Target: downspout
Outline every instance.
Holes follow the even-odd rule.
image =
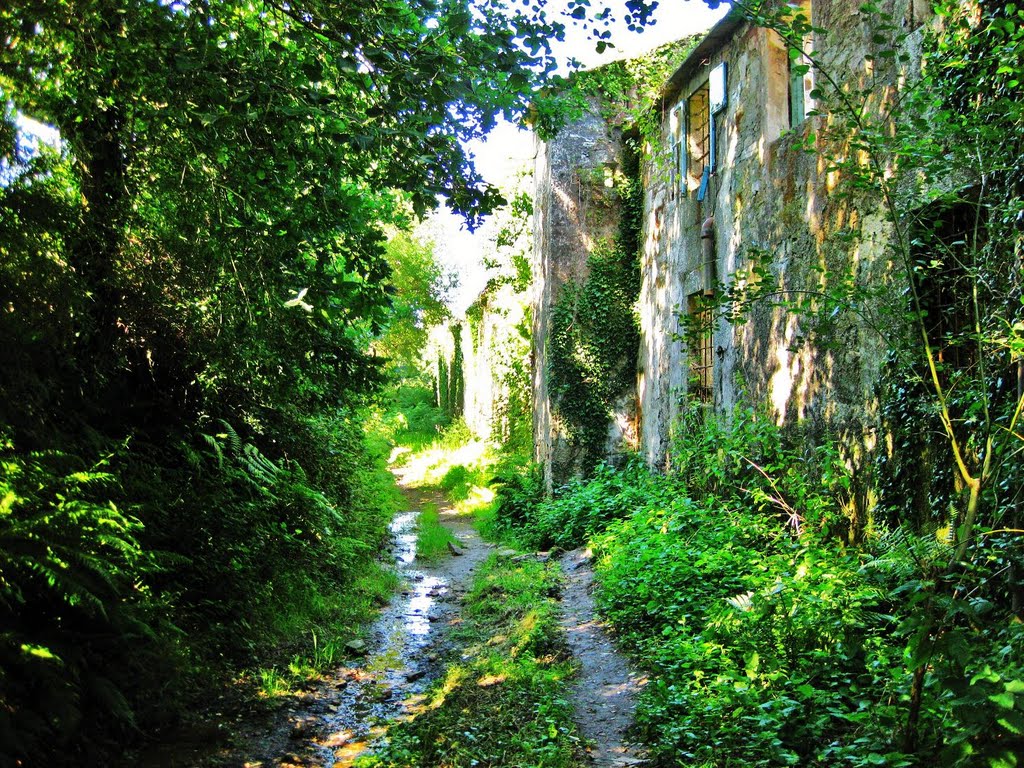
[[[714,216],[709,216],[704,222],[701,229],[702,281],[703,291],[706,296],[713,295],[716,281],[716,264],[714,238]]]

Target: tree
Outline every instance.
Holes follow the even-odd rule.
[[[123,701],[145,702],[110,670],[134,668],[117,660],[155,642],[141,629],[111,631],[107,619],[122,605],[131,616],[160,615],[210,632],[191,648],[211,660],[256,643],[258,611],[293,584],[295,596],[313,593],[308,579],[334,580],[335,592],[380,541],[384,509],[366,511],[372,490],[356,407],[379,385],[383,369],[370,350],[393,309],[385,233],[437,204],[440,195],[474,222],[501,199],[479,176],[461,142],[485,133],[499,115],[517,118],[545,71],[546,27],[537,8],[511,13],[498,2],[453,0],[246,2],[230,0],[23,0],[0,7],[0,173],[0,335],[0,455],[31,480],[0,513],[0,537],[11,552],[29,529],[40,552],[70,541],[61,566],[82,580],[115,572],[93,612],[84,615],[70,595],[5,559],[0,562],[0,624],[14,615],[32,631],[27,635],[0,634],[0,711],[11,717],[16,755],[60,750],[62,738],[85,749],[78,727],[113,728],[131,716]],[[4,681],[33,678],[55,690],[74,690],[74,712],[46,711],[46,697]],[[60,144],[31,151],[18,136],[21,115],[55,126]],[[115,508],[126,515],[125,534],[96,542],[95,519]],[[14,674],[6,662],[31,670],[47,652],[52,678]],[[56,514],[74,501],[96,514]],[[174,664],[137,666],[170,676]],[[160,549],[162,567],[153,573],[149,554]],[[84,481],[102,473],[104,485]]]

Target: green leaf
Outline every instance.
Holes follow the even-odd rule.
[[[1014,709],[1015,699],[1012,693],[1003,692],[1005,693],[996,694],[988,696],[989,700],[998,706],[1004,709]]]

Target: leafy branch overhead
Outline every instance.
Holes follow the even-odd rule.
[[[109,631],[97,612],[84,618],[80,635],[53,633],[44,620],[60,593],[19,561],[0,557],[0,625],[26,615],[24,635],[0,634],[0,741],[19,757],[57,751],[97,765],[109,735],[136,719],[160,718],[144,687],[177,690],[194,664],[228,665],[258,655],[290,615],[299,625],[338,615],[339,587],[350,613],[362,601],[350,582],[372,571],[391,502],[377,456],[363,441],[364,407],[388,373],[383,356],[409,357],[417,343],[419,319],[444,312],[433,289],[431,254],[394,234],[444,199],[473,224],[504,200],[478,173],[462,142],[482,136],[500,116],[517,121],[550,68],[549,40],[562,34],[535,6],[511,11],[498,2],[414,1],[69,0],[23,1],[0,5],[0,295],[0,452],[6,467],[36,467],[40,488],[60,488],[65,473],[34,455],[81,456],[81,468],[109,458],[109,495],[91,494],[77,506],[19,486],[0,523],[5,531],[31,531],[43,553],[69,542],[61,584],[117,575],[90,590],[109,614],[116,605],[146,626],[180,626],[196,636],[161,630],[159,643]],[[28,683],[45,651],[59,656],[81,636],[80,650],[51,664],[42,688],[67,704],[58,711]],[[224,451],[209,425],[233,425],[243,450]],[[109,521],[131,521],[117,537],[94,524],[104,509]],[[33,120],[53,127],[50,140],[30,141]]]

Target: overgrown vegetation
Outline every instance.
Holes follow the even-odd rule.
[[[101,764],[114,758],[133,738],[188,711],[187,692],[203,697],[212,680],[282,657],[315,657],[334,637],[349,632],[379,590],[358,577],[373,573],[394,494],[380,439],[368,444],[363,428],[373,394],[418,343],[418,323],[440,310],[431,250],[400,235],[413,216],[436,206],[439,194],[474,222],[502,198],[478,176],[459,141],[481,136],[500,114],[515,120],[549,64],[540,58],[552,29],[525,15],[464,3],[351,2],[342,16],[331,3],[161,2],[7,2],[0,11],[0,403],[0,659],[0,762]],[[414,427],[432,426],[434,414],[407,392]]]
[[[639,343],[639,326],[634,307],[640,288],[639,244],[643,204],[643,190],[634,156],[617,186],[620,199],[619,232],[613,245],[596,247],[588,258],[586,278],[579,283],[569,282],[563,286],[551,310],[550,357],[547,374],[553,414],[564,431],[570,450],[569,456],[557,473],[559,477],[568,477],[576,468],[591,469],[604,452],[608,426],[620,399],[634,387]]]
[[[989,542],[968,575],[950,576],[945,565],[953,550],[946,540],[906,528],[875,529],[861,547],[845,546],[843,504],[850,482],[834,448],[822,447],[807,455],[768,420],[741,410],[725,426],[696,410],[679,444],[673,475],[656,476],[637,466],[618,472],[602,467],[591,481],[574,481],[549,500],[532,503],[530,487],[499,490],[499,518],[531,544],[573,546],[589,541],[598,559],[600,608],[615,627],[622,646],[653,673],[637,714],[638,730],[659,765],[890,765],[1011,766],[1019,753],[1024,714],[1024,625],[1014,618],[1006,581],[982,576],[1003,571],[1015,557],[1003,542]],[[922,680],[915,674],[922,658],[929,660]]]
[[[493,555],[480,569],[464,602],[463,621],[451,634],[462,649],[462,659],[451,663],[443,677],[429,690],[427,702],[410,720],[393,725],[388,731],[386,744],[376,755],[359,761],[360,768],[444,765],[459,768],[482,766],[530,768],[571,768],[584,765],[582,746],[572,720],[572,709],[566,698],[565,681],[571,669],[555,601],[560,588],[558,566],[529,559],[515,562]]]
[[[578,119],[586,110],[597,108],[612,131],[624,131],[622,156],[614,169],[578,169],[581,185],[594,197],[597,219],[611,218],[618,223],[615,235],[610,241],[598,240],[589,255],[582,279],[561,286],[551,312],[548,382],[553,414],[570,450],[553,472],[560,481],[580,471],[589,472],[603,456],[609,425],[614,413],[624,407],[623,400],[634,388],[640,338],[635,306],[641,283],[640,262],[644,200],[641,166],[647,147],[660,141],[660,123],[654,106],[668,77],[697,43],[694,37],[660,47],[646,55],[574,74],[564,86],[534,104],[550,121],[539,129],[542,136],[563,122]]]
[[[884,506],[876,509],[828,436],[808,443],[797,429],[782,433],[766,417],[743,411],[711,418],[698,407],[677,430],[672,474],[653,478],[640,468],[599,469],[591,482],[573,481],[545,501],[533,479],[505,480],[499,489],[497,522],[533,545],[592,543],[600,559],[602,609],[617,627],[624,645],[654,672],[637,716],[640,732],[664,765],[1017,765],[1024,746],[1024,632],[1021,621],[1020,461],[1021,369],[1020,164],[1005,151],[1021,142],[1019,8],[937,3],[938,22],[923,32],[923,75],[902,79],[899,70],[916,64],[902,22],[886,8],[869,2],[859,12],[874,31],[871,77],[852,79],[801,59],[807,34],[828,35],[790,8],[773,4],[748,8],[757,23],[777,30],[791,46],[795,72],[815,67],[823,136],[801,142],[839,182],[835,200],[855,211],[880,202],[891,239],[891,283],[868,285],[842,263],[824,262],[810,291],[790,291],[765,264],[756,264],[723,313],[733,320],[745,301],[771,301],[812,331],[805,343],[826,347],[840,317],[853,310],[872,332],[882,332],[892,354],[882,399],[888,442],[873,473]],[[848,254],[861,234],[853,227],[836,234]],[[886,79],[904,90],[880,97]]]

